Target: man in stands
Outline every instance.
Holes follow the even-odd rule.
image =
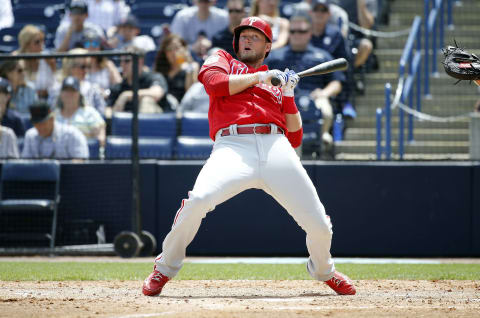
[[[70,11],[70,22],[63,22],[57,29],[54,42],[57,52],[65,52],[76,47],[83,47],[83,40],[84,32],[88,31],[95,32],[101,37],[104,38],[104,33],[101,27],[100,27],[85,20],[88,18],[88,6],[85,0],[72,0],[72,1],[69,7]]]
[[[212,44],[212,48],[220,48],[228,52],[230,55],[235,56],[232,45],[233,39],[233,29],[239,25],[246,14],[245,9],[245,5],[244,0],[228,0],[226,5],[229,16],[229,25],[222,31],[213,37]]]

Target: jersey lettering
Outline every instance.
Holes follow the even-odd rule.
[[[241,74],[246,74],[248,70],[248,66],[245,64],[241,62],[236,60],[232,60],[230,63],[231,65],[230,74],[238,75]]]

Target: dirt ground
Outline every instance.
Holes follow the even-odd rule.
[[[480,317],[480,281],[395,281],[391,280],[367,281],[363,280],[355,281],[357,288],[357,296],[337,296],[323,283],[315,281],[181,281],[173,280],[166,285],[161,297],[146,297],[141,294],[141,281],[21,282],[0,282],[0,317],[123,317],[127,318],[154,317],[203,317],[208,318],[219,317],[264,317],[268,318],[301,317]]]

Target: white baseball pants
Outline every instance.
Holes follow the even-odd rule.
[[[310,255],[307,265],[308,272],[314,279],[325,281],[333,277],[335,268],[330,253],[332,233],[331,225],[313,184],[302,165],[299,158],[285,136],[281,134],[243,135],[233,135],[221,137],[218,132],[212,153],[197,177],[193,190],[189,191],[187,199],[182,200],[181,206],[176,215],[171,230],[164,240],[161,254],[155,259],[156,269],[170,278],[174,277],[182,267],[187,247],[196,235],[203,218],[219,204],[247,189],[254,188],[262,189],[282,205],[306,233],[306,245]]]

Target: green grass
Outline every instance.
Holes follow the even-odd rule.
[[[0,281],[54,281],[77,280],[143,280],[150,272],[153,264],[147,263],[102,263],[80,262],[0,262]],[[338,264],[337,269],[347,274],[353,279],[363,280],[370,279],[419,280],[480,280],[480,264],[346,264]],[[187,263],[175,279],[184,280],[225,280],[229,279],[236,280],[304,280],[311,279],[307,273],[305,265],[299,264],[195,264]]]

